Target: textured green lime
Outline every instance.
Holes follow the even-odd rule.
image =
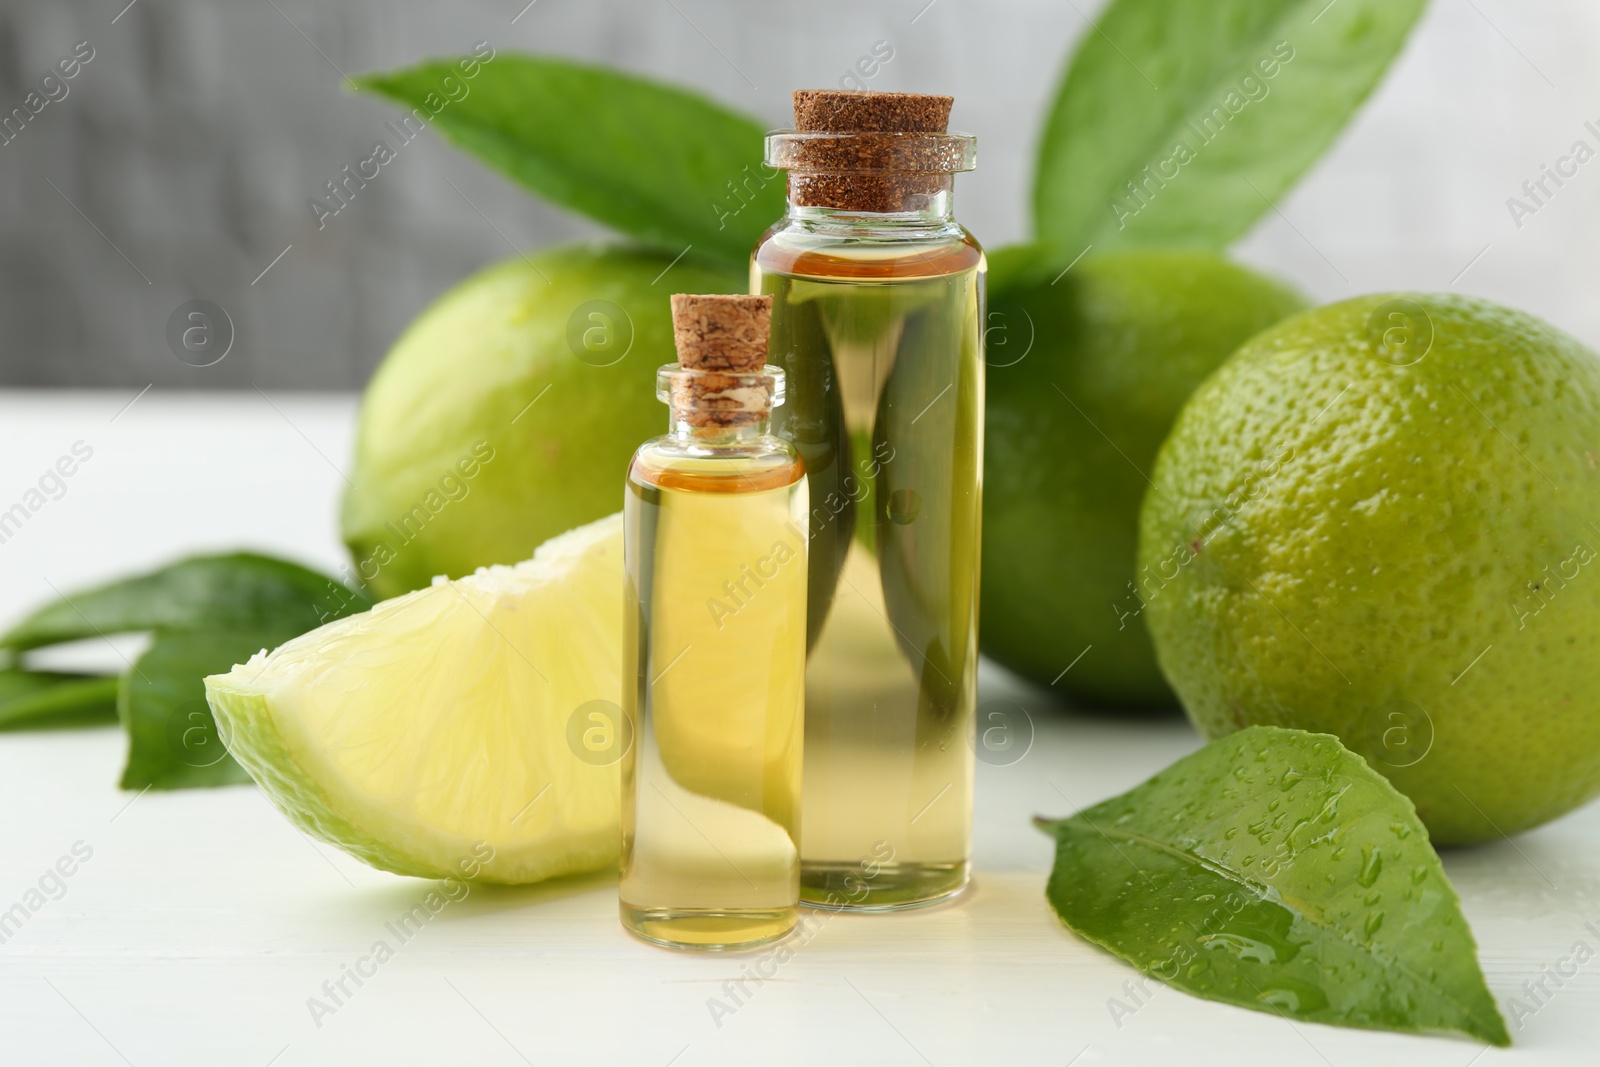
[[[1254,722],[1333,732],[1411,797],[1437,843],[1470,843],[1532,827],[1569,810],[1600,792],[1600,528],[1600,359],[1573,339],[1529,315],[1465,296],[1372,295],[1304,313],[1251,341],[1196,393],[1161,451],[1142,515],[1139,582],[1162,666],[1195,722],[1212,737]]]
[[[1511,1041],[1478,965],[1475,944],[1460,903],[1409,801],[1331,735],[1253,726],[1186,757],[1131,791],[1059,821],[1038,820],[1059,846],[1046,896],[1066,925],[1145,972],[1190,994],[1310,1022],[1407,1032],[1458,1032],[1502,1047]],[[1137,1006],[1112,998],[1111,1013],[1135,1011]]]
[[[359,578],[380,595],[390,596],[426,585],[435,575],[462,576],[480,566],[524,560],[546,538],[618,510],[627,462],[640,441],[666,430],[666,409],[654,398],[656,368],[675,359],[669,303],[670,293],[743,292],[744,276],[662,256],[620,248],[567,247],[504,262],[467,279],[426,310],[396,343],[368,387],[359,421],[354,471],[343,503],[342,526]]]
[[[1003,281],[1011,258],[1027,255],[1022,248],[995,256],[996,287],[989,317],[981,640],[988,656],[1040,683],[1097,703],[1161,705],[1173,700],[1155,662],[1136,597],[1131,595],[1139,508],[1156,451],[1189,393],[1247,338],[1304,306],[1298,296],[1277,282],[1206,252],[1131,252],[1083,260],[1055,283],[1011,288]]]

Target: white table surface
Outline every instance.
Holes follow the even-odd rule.
[[[1028,823],[1033,813],[1064,814],[1130,787],[1199,744],[1183,719],[1131,720],[1071,713],[989,671],[982,699],[1016,699],[1037,725],[1035,746],[1012,767],[978,766],[974,888],[959,903],[898,916],[833,918],[720,1026],[707,1005],[751,956],[689,956],[651,948],[628,938],[617,925],[614,874],[514,890],[481,887],[446,908],[319,1026],[306,1005],[434,886],[379,872],[298,832],[252,787],[137,795],[116,790],[124,745],[116,728],[0,735],[0,911],[8,908],[80,840],[94,854],[0,951],[0,1063],[97,1065],[500,1064],[954,1064],[1411,1065],[1580,1064],[1600,1061],[1600,961],[1593,962],[1517,1030],[1515,1049],[1305,1025],[1199,1000],[1159,986],[1134,1015],[1115,1020],[1108,1003],[1136,973],[1061,928],[1042,896],[1052,844]],[[343,561],[333,516],[351,439],[354,397],[148,393],[124,411],[133,393],[0,393],[0,511],[80,439],[95,455],[0,551],[0,612],[7,620],[51,594],[196,551],[249,545],[331,569]],[[1592,806],[1510,842],[1444,856],[1465,904],[1491,988],[1502,1003],[1579,941],[1600,942],[1583,924],[1600,921],[1600,808]],[[86,648],[79,659],[115,665],[117,649]]]

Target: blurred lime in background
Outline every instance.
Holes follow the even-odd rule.
[[[1056,280],[997,291],[990,307],[981,637],[984,653],[1035,682],[1081,699],[1109,705],[1165,705],[1174,699],[1159,671],[1132,586],[1139,509],[1158,447],[1190,392],[1247,338],[1303,307],[1300,297],[1285,285],[1213,253],[1186,251],[1138,251],[1086,258]],[[1004,250],[996,258],[997,276],[1005,270]]]
[[[638,442],[665,430],[663,410],[653,394],[656,367],[675,360],[668,296],[673,292],[740,292],[746,280],[737,272],[623,247],[561,247],[493,266],[463,281],[422,314],[395,344],[369,386],[361,406],[354,466],[340,516],[356,577],[382,598],[422,587],[438,574],[456,578],[486,564],[518,562],[552,536],[620,509],[625,468]]]

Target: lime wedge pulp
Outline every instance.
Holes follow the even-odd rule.
[[[231,752],[281,810],[300,828],[384,870],[425,877],[463,876],[503,883],[525,883],[613,864],[619,852],[619,750],[611,754],[568,739],[595,736],[571,725],[619,719],[623,528],[618,514],[551,539],[523,564],[491,567],[380,603],[373,610],[332,622],[206,681],[207,696]]]

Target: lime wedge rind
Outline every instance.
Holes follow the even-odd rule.
[[[581,758],[567,744],[568,720],[577,708],[620,696],[621,517],[612,516],[553,539],[522,565],[485,568],[454,582],[444,581],[312,631],[207,681],[207,694],[231,752],[294,825],[384,871],[426,877],[462,876],[515,885],[614,865],[618,849],[618,765]]]

